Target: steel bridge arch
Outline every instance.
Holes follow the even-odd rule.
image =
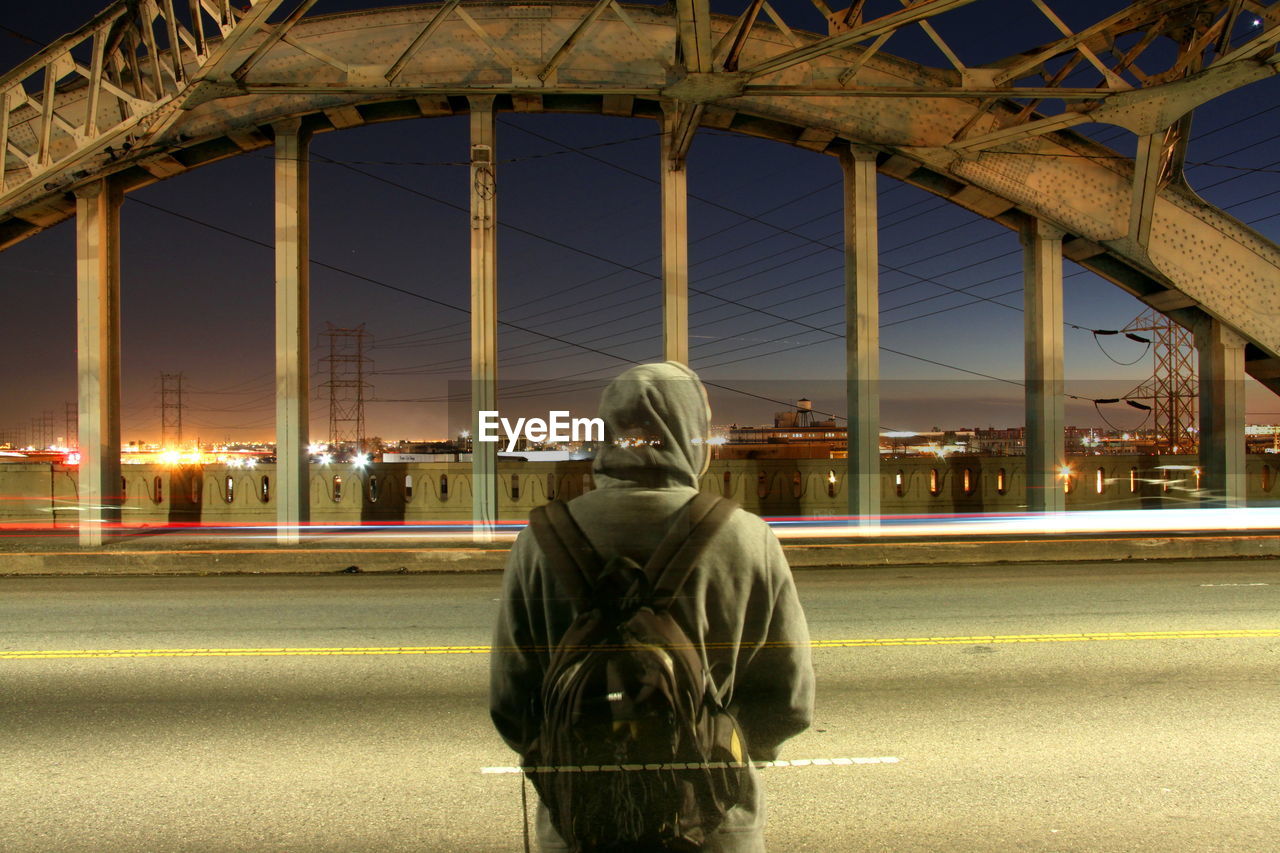
[[[228,47],[229,68],[256,56],[247,75],[200,78],[119,137],[88,146],[72,132],[43,131],[53,167],[37,185],[13,180],[21,164],[11,157],[0,203],[0,249],[74,215],[74,189],[113,174],[126,191],[272,143],[272,124],[297,117],[314,133],[369,123],[467,112],[468,96],[495,96],[498,110],[595,113],[660,120],[672,102],[696,106],[695,123],[836,155],[849,144],[875,149],[879,171],[1014,229],[1039,219],[1065,231],[1064,254],[1189,327],[1211,316],[1247,339],[1246,370],[1280,392],[1280,247],[1173,180],[1157,192],[1152,209],[1149,239],[1141,243],[1131,236],[1131,206],[1136,182],[1134,161],[1067,129],[1024,136],[994,150],[966,151],[954,142],[965,133],[1001,126],[983,96],[954,91],[955,74],[851,45],[767,76],[768,86],[738,86],[733,75],[685,74],[676,60],[682,21],[674,8],[610,5],[570,4],[456,4],[399,7],[301,19],[279,40],[245,38]],[[1254,69],[1211,79],[1191,95],[1174,87],[1107,102],[1090,117],[1142,134],[1157,132],[1171,110],[1180,110],[1259,77]],[[742,61],[762,61],[818,43],[825,37],[761,19],[742,40]],[[72,86],[55,92],[52,114],[68,127],[84,126],[89,86]],[[40,146],[35,115],[8,126],[9,142],[28,152]],[[831,90],[831,80],[853,63],[861,68],[859,97]],[[723,45],[735,35],[735,19],[712,15],[709,35]],[[563,56],[556,50],[581,28],[583,37]],[[431,43],[414,49],[425,32]]]

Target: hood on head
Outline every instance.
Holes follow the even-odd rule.
[[[627,484],[653,488],[684,486],[696,488],[709,463],[707,440],[709,436],[710,410],[705,388],[692,370],[677,361],[635,366],[614,379],[602,394],[599,413],[605,424],[605,444],[595,457],[593,472],[598,487]]]

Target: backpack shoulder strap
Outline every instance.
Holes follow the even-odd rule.
[[[711,539],[738,507],[731,500],[698,493],[677,516],[668,533],[645,566],[645,573],[651,580],[654,589],[653,606],[657,609],[668,608],[692,572],[697,561]]]
[[[555,500],[545,505],[536,507],[530,512],[530,526],[539,545],[546,556],[551,571],[566,589],[577,605],[585,607],[600,565],[600,558],[572,517],[563,501]]]

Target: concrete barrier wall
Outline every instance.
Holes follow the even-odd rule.
[[[57,464],[0,464],[0,522],[18,521],[45,524],[75,524],[78,517],[78,500],[75,468]]]
[[[471,518],[470,463],[379,463],[360,468],[347,465],[311,466],[312,523],[457,521]],[[125,524],[272,524],[275,520],[275,465],[265,464],[252,469],[218,466],[127,465],[123,472],[125,500],[121,513]],[[1025,507],[1022,457],[950,456],[943,460],[918,457],[882,460],[881,501],[884,514],[1019,512]],[[750,511],[767,516],[844,515],[847,511],[847,485],[843,460],[738,460],[714,462],[701,481],[702,491],[731,498]],[[1093,456],[1072,458],[1066,503],[1071,510],[1175,508],[1201,505],[1194,456]],[[0,522],[74,524],[79,515],[75,468],[44,463],[7,463],[0,466]],[[530,509],[555,497],[572,498],[592,488],[589,462],[504,462],[499,465],[499,519],[526,520]],[[1248,501],[1251,506],[1280,505],[1280,458],[1267,455],[1247,458]]]

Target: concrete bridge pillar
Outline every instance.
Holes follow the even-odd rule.
[[[671,158],[675,144],[676,112],[674,106],[664,107],[661,142],[662,263],[663,277],[663,335],[665,359],[688,364],[688,288],[689,284],[688,265],[687,178],[684,161]]]
[[[843,173],[845,284],[846,361],[848,441],[846,488],[849,514],[864,524],[876,523],[880,513],[880,401],[878,275],[878,217],[876,155],[873,150],[851,145],[839,155]]]
[[[492,541],[498,503],[497,443],[479,442],[478,411],[497,409],[497,369],[496,180],[496,126],[493,96],[470,97],[471,252],[472,436],[472,477],[473,539],[478,542]]]
[[[280,544],[297,544],[300,539],[300,528],[310,520],[309,435],[309,132],[302,130],[299,118],[275,123],[275,302],[277,466],[276,470],[277,540]]]
[[[1024,249],[1025,397],[1026,415],[1025,436],[1026,496],[1028,512],[1061,512],[1066,508],[1061,470],[1065,463],[1064,430],[1064,390],[1062,231],[1042,221],[1034,220],[1023,226],[1021,237]]]
[[[1205,494],[1202,503],[1207,506],[1242,507],[1246,502],[1245,445],[1245,339],[1217,320],[1208,319],[1194,331],[1199,360],[1199,461],[1202,475],[1201,484]]]
[[[78,474],[80,514],[79,545],[89,547],[103,545],[106,528],[120,520],[121,489],[120,386],[120,223],[121,189],[110,177],[95,181],[76,192],[78,431],[80,462]]]

